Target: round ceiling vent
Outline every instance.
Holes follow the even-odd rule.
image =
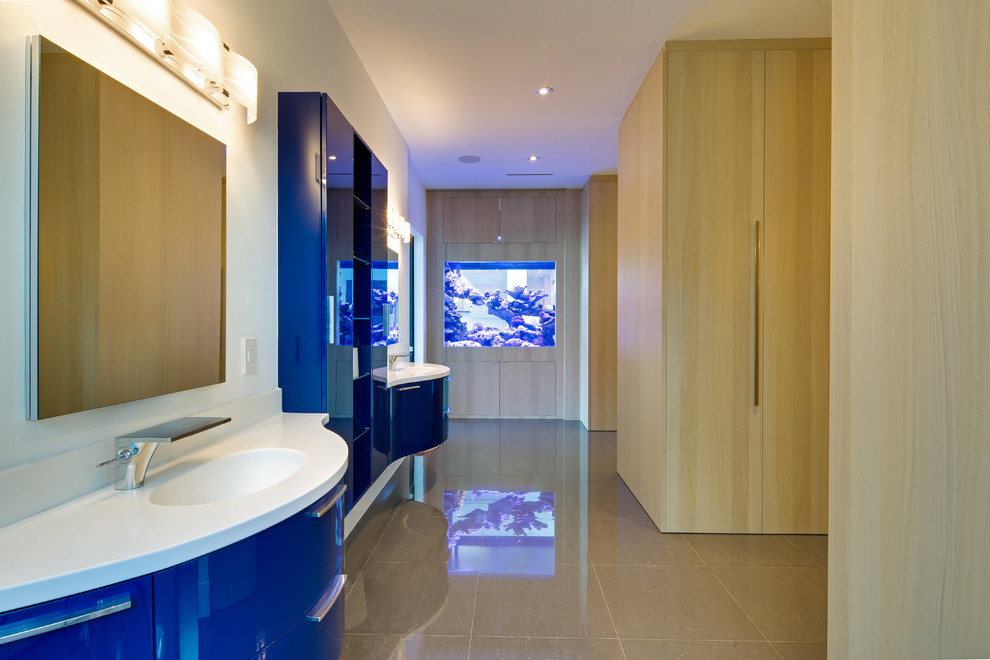
[[[477,163],[481,161],[481,157],[474,155],[464,155],[458,158],[458,162],[469,164],[473,164]]]

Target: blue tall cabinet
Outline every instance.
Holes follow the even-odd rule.
[[[372,369],[386,365],[386,347],[373,341],[374,328],[383,322],[381,309],[372,302],[375,270],[387,257],[387,171],[325,93],[293,92],[278,94],[278,274],[279,380],[285,412],[321,412],[329,415],[328,428],[343,437],[349,444],[346,508],[351,506],[386,467],[387,457],[373,448],[373,400]]]

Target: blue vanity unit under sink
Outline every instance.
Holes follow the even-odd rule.
[[[374,446],[377,451],[386,455],[389,462],[411,455],[425,452],[436,448],[448,438],[448,418],[447,389],[450,371],[448,366],[425,363],[404,363],[393,366],[394,362],[388,367],[382,367],[374,370],[375,402]]]
[[[149,472],[145,487],[129,490],[107,488],[0,530],[0,659],[79,658],[175,659],[194,658],[227,659],[338,658],[343,642],[343,497],[348,448],[344,440],[324,428],[325,414],[284,414],[247,428]]]

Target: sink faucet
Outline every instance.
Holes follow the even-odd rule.
[[[231,421],[231,417],[185,417],[121,436],[115,437],[115,457],[96,465],[100,467],[115,464],[115,490],[128,490],[142,487],[149,464],[158,446],[163,443],[169,443],[212,428]]]
[[[395,372],[395,365],[398,358],[403,357],[409,357],[409,352],[404,354],[392,354],[388,355],[388,372]]]

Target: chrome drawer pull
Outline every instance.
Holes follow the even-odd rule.
[[[129,595],[125,594],[108,599],[100,599],[96,604],[68,615],[63,618],[55,618],[63,615],[45,615],[36,617],[17,623],[12,623],[0,627],[0,645],[9,643],[43,634],[102,617],[131,608],[132,601]]]
[[[328,588],[306,616],[307,620],[315,622],[321,622],[333,607],[343,591],[347,576],[344,574],[338,574]]]
[[[310,510],[305,513],[306,517],[320,518],[328,512],[334,507],[344,494],[346,490],[346,485],[341,483],[331,494],[332,496],[329,502],[323,506],[318,510],[314,511]]]

